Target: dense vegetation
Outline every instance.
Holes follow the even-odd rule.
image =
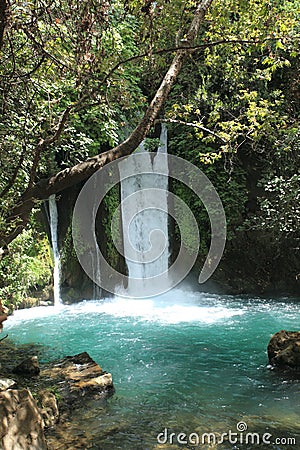
[[[119,1],[88,0],[81,2],[70,0],[34,1],[2,0],[0,6],[0,59],[1,118],[0,129],[1,153],[0,204],[1,288],[1,294],[7,302],[20,302],[33,290],[51,283],[51,261],[43,230],[36,219],[36,212],[51,193],[60,192],[86,179],[95,170],[110,160],[133,151],[141,140],[151,131],[159,113],[169,123],[170,151],[191,161],[207,173],[217,189],[224,203],[229,227],[227,251],[218,278],[221,283],[239,291],[257,290],[262,292],[271,287],[294,291],[297,287],[300,207],[299,198],[299,5],[297,0],[280,2],[276,0],[176,1],[127,0]],[[209,239],[209,225],[201,204],[181,186],[174,188],[192,207],[198,219],[203,238],[202,251],[204,255]],[[160,82],[177,57],[178,70],[174,77],[167,80],[162,93],[157,97]],[[198,17],[200,26],[196,38],[193,34],[193,25]],[[135,128],[128,143],[124,138]],[[92,157],[92,163],[81,163]],[[151,104],[153,97],[159,106]]]

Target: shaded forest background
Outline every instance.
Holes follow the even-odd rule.
[[[6,305],[23,306],[35,297],[51,297],[52,259],[47,222],[47,196],[56,192],[60,214],[60,241],[64,293],[70,301],[92,291],[77,262],[72,246],[70,219],[77,194],[98,163],[104,164],[110,160],[133,151],[144,137],[149,148],[156,148],[160,120],[167,122],[169,137],[169,152],[188,160],[205,172],[216,188],[223,202],[228,222],[228,238],[225,254],[213,279],[220,290],[232,293],[298,293],[300,280],[299,253],[299,180],[299,25],[300,13],[298,1],[167,1],[111,1],[87,0],[20,1],[0,1],[0,80],[1,110],[0,139],[1,143],[0,214],[0,294]],[[210,240],[210,229],[207,215],[200,201],[184,185],[173,184],[169,187],[190,205],[198,222],[201,236],[201,247],[196,269],[200,266],[207,253]],[[123,264],[114,248],[110,234],[110,220],[118,203],[118,189],[113,189],[107,197],[99,215],[99,229],[105,237],[105,253],[115,268]],[[177,75],[168,81],[164,76],[176,61]],[[180,239],[176,227],[171,235],[174,249]],[[157,95],[162,80],[167,80],[161,100]],[[122,145],[132,130],[137,130],[127,147]],[[152,99],[160,104],[156,109]]]

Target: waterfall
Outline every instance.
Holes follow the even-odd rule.
[[[100,256],[98,252],[92,251],[91,252],[91,257],[93,273],[93,280],[97,280],[99,282],[97,283],[93,282],[93,299],[99,299],[101,298],[102,290],[100,286],[101,286],[101,281],[100,260]],[[96,228],[96,222],[95,225],[95,234],[94,236],[95,242],[94,244],[96,249],[98,246]],[[94,210],[94,214],[96,218],[97,210],[97,205],[95,201]]]
[[[146,164],[147,173],[140,174],[139,161],[129,158],[120,164],[119,170],[122,179],[121,186],[121,201],[122,223],[124,246],[124,254],[129,276],[128,292],[130,293],[130,285],[131,279],[141,279],[145,280],[165,272],[167,277],[169,255],[168,240],[168,169],[167,160],[163,161],[164,168],[161,160],[157,162],[155,156],[149,154]],[[161,235],[159,241],[152,237],[157,252],[160,256],[150,261],[147,261],[147,253],[151,246],[149,237],[154,230],[160,230],[164,235],[164,242],[162,242]],[[147,208],[147,189],[154,189],[161,189],[159,209]],[[163,123],[160,138],[161,144],[156,153],[167,153],[167,128]],[[124,202],[129,196],[140,191],[141,195],[136,200],[134,206],[134,213],[128,211]],[[143,142],[138,151],[147,153]],[[135,175],[124,179],[122,177],[129,173],[134,173]],[[166,175],[157,174],[158,170],[163,172]],[[143,169],[145,169],[145,160],[143,160]],[[129,169],[127,164],[134,165]]]
[[[61,304],[60,289],[60,259],[58,245],[58,213],[56,200],[55,193],[49,197],[49,212],[50,220],[49,220],[51,236],[52,247],[54,260],[54,271],[53,275],[54,287],[54,305],[57,306]]]

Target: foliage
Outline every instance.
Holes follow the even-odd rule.
[[[285,238],[282,233],[293,235],[299,226],[299,151],[297,126],[299,110],[298,86],[299,23],[300,13],[298,2],[256,1],[228,1],[215,2],[209,13],[205,29],[199,39],[200,46],[205,42],[220,42],[192,54],[190,60],[180,75],[179,81],[167,103],[166,116],[172,124],[172,152],[185,158],[197,165],[207,174],[215,186],[224,204],[228,223],[228,239],[237,242],[241,237],[240,231],[259,230],[263,233],[270,233],[277,239],[270,239],[274,243]],[[209,241],[209,224],[204,210],[199,201],[185,187],[180,187],[181,194],[192,207],[204,237],[204,249]],[[187,127],[181,126],[186,121]]]
[[[276,176],[264,183],[264,190],[273,195],[272,198],[262,200],[260,205],[261,209],[260,226],[269,229],[275,229],[276,233],[281,232],[286,232],[290,233],[298,231],[300,227],[300,196],[299,191],[300,179],[300,175],[295,174],[286,180],[283,176],[278,177]]]
[[[9,255],[0,262],[0,293],[5,305],[11,308],[12,306],[16,307],[36,289],[41,289],[52,282],[52,261],[50,248],[47,236],[42,232],[38,232],[33,222],[27,229],[14,240],[11,246]]]
[[[240,168],[236,167],[230,176],[228,172],[224,169],[224,157],[213,164],[205,164],[201,165],[201,169],[206,176],[210,179],[218,193],[222,201],[226,215],[227,221],[227,239],[230,240],[235,237],[235,230],[243,220],[244,208],[247,200],[246,179],[244,170]],[[182,199],[189,207],[193,213],[197,221],[200,232],[200,254],[206,254],[207,252],[210,240],[210,226],[207,213],[200,199],[187,187],[180,183],[176,182],[171,185],[172,191]],[[171,153],[186,159],[195,165],[199,165],[199,152],[203,147],[202,143],[194,139],[194,137],[191,133],[187,134],[185,129],[181,126],[180,130],[175,128],[170,133],[170,143],[169,147]],[[186,240],[192,244],[192,236]],[[185,235],[189,236],[189,231],[185,229]],[[179,240],[179,230],[177,229],[176,235]]]
[[[57,0],[51,3],[51,8],[44,2],[20,2],[16,0],[11,2],[4,44],[0,56],[1,121],[0,126],[1,170],[3,174],[0,181],[1,207],[0,227],[9,211],[27,187],[37,179],[54,173],[60,169],[99,153],[103,148],[115,145],[119,139],[117,130],[123,122],[135,121],[135,113],[145,102],[139,86],[139,66],[128,65],[118,71],[108,74],[119,61],[139,52],[136,36],[137,19],[131,15],[123,15],[122,2],[117,1],[110,7],[109,2],[101,1],[97,2],[89,1],[81,2]],[[66,109],[72,105],[73,111],[65,128],[57,132]],[[45,146],[38,144],[56,135],[52,144]]]
[[[70,216],[70,224],[68,227],[65,238],[64,237],[63,245],[60,251],[60,261],[61,267],[66,266],[69,264],[71,258],[72,259],[77,260],[77,256],[73,245],[72,228],[71,223],[72,219]]]
[[[300,194],[299,189],[300,183],[299,166],[300,160],[299,143],[300,131],[296,128],[286,132],[282,140],[278,142],[278,146],[274,152],[274,156],[270,162],[259,182],[259,186],[263,188],[264,195],[259,198],[260,206],[259,212],[253,217],[247,220],[245,226],[267,231],[272,233],[277,240],[284,234],[285,236],[298,234],[299,241],[300,217]]]

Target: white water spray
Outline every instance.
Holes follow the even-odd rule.
[[[55,193],[49,197],[49,212],[50,220],[49,220],[51,236],[52,247],[54,260],[54,270],[53,274],[54,292],[54,305],[57,306],[61,305],[62,303],[60,295],[60,258],[58,246],[58,213],[56,200]]]

